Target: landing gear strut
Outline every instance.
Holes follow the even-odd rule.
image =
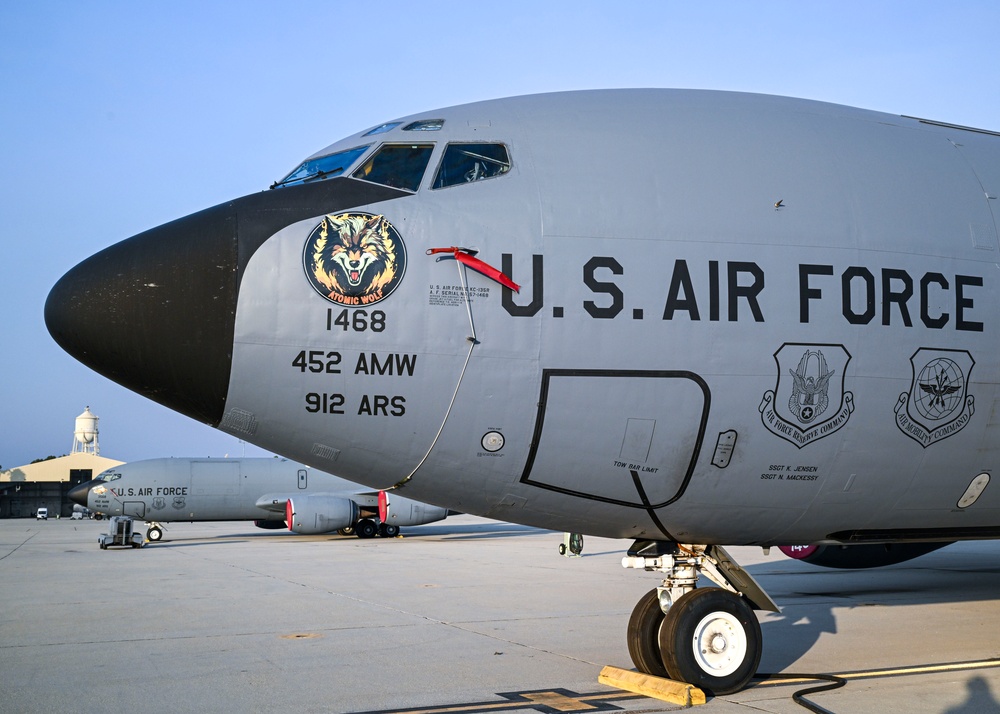
[[[755,673],[762,653],[761,631],[754,609],[778,611],[777,606],[752,578],[720,546],[694,546],[652,541],[636,541],[622,562],[624,567],[664,573],[663,585],[648,592],[634,608],[628,627],[629,653],[637,669],[648,674],[667,677],[695,685],[715,695],[729,694],[743,689]],[[721,587],[696,589],[699,574],[704,575]]]

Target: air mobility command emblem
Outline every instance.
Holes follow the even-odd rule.
[[[844,379],[847,365],[852,357],[842,345],[825,344],[817,345],[786,343],[774,353],[778,375],[775,389],[765,392],[759,407],[763,425],[774,434],[794,444],[799,448],[835,432],[846,424],[854,410],[853,393],[844,391]]]
[[[910,391],[900,394],[895,407],[896,423],[901,431],[925,447],[955,434],[967,425],[974,413],[974,397],[967,393],[969,376],[975,363],[969,351],[919,348],[910,359],[912,375]]]

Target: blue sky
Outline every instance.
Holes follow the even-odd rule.
[[[0,464],[4,469],[70,450],[74,418],[88,405],[100,418],[102,455],[127,461],[170,455],[215,456],[266,453],[125,390],[74,361],[51,340],[43,324],[43,305],[49,289],[63,273],[90,254],[140,231],[226,200],[264,189],[311,153],[344,136],[401,115],[482,99],[546,91],[614,87],[673,87],[736,90],[802,97],[1000,130],[1000,53],[997,49],[1000,4],[989,2],[546,2],[211,2],[207,0],[156,3],[38,0],[0,4],[0,288]]]

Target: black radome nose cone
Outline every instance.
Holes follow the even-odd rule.
[[[255,251],[276,232],[293,223],[329,212],[411,196],[408,192],[351,179],[335,179],[252,194],[152,229],[110,247],[72,268],[51,290],[45,306],[45,322],[55,341],[78,360],[108,378],[159,403],[215,427],[222,419],[231,371],[236,308],[240,275]]]
[[[237,233],[235,213],[231,204],[217,206],[139,234],[103,250],[70,270],[52,289],[45,304],[45,323],[54,340],[73,357],[106,377],[161,404],[213,426],[221,420],[227,394],[231,364],[237,290]]]
[[[86,508],[90,491],[96,486],[105,482],[96,480],[91,480],[75,486],[67,492],[68,498],[75,503]]]

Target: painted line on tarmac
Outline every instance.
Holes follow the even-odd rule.
[[[26,539],[8,552],[2,556],[0,556],[0,561],[11,555],[15,552],[21,547],[35,536],[38,532],[36,531],[31,533]]]
[[[853,680],[907,676],[948,672],[967,671],[995,668],[1000,668],[1000,658],[960,662],[910,666],[884,669],[864,670],[855,672],[829,673],[829,675],[847,680]],[[784,675],[777,673],[773,674],[760,675],[763,679],[754,681],[753,687],[785,685],[815,681],[815,678],[805,674],[796,674]]]
[[[485,701],[424,707],[357,712],[352,714],[469,714],[473,712],[500,712],[533,711],[542,714],[569,714],[589,712],[621,711],[620,707],[615,706],[611,702],[634,700],[648,698],[641,695],[627,693],[623,691],[579,693],[560,688],[498,693],[504,700]]]

